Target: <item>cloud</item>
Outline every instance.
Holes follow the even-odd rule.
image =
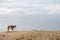
[[[0,6],[7,7],[18,7],[16,8],[21,7],[28,7],[33,5],[31,4],[36,4],[34,5],[39,4],[49,4],[47,5],[52,4],[54,4],[59,3],[55,1],[57,0],[2,0],[1,4],[2,2],[2,5]]]
[[[55,14],[59,12],[60,8],[60,6],[56,5],[51,5],[53,6],[48,5],[47,7],[46,5],[44,11],[45,9],[48,13],[49,14]]]
[[[58,5],[43,5],[45,4],[41,5],[34,4],[32,7],[28,8],[23,8],[17,9],[16,13],[19,13],[23,15],[28,15],[41,14],[60,14],[59,11],[60,13],[59,9],[60,11],[60,6]]]
[[[24,15],[28,15],[39,14],[56,14],[58,11],[59,13],[60,7],[59,5],[52,5],[40,4],[32,4],[32,6],[28,7],[16,8],[5,8],[7,7],[3,8],[5,7],[0,7],[0,14],[3,14],[1,15],[6,14],[14,14],[12,15],[16,14],[14,15],[20,15],[20,16]]]
[[[0,8],[0,14],[4,15],[5,14],[11,14],[11,13],[16,11],[16,9],[12,8],[13,9],[9,8],[2,8],[4,7]]]

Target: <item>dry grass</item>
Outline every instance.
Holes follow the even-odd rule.
[[[60,40],[60,31],[47,31],[37,30],[34,30],[30,31],[23,31],[11,32],[4,32],[0,33],[0,40]]]

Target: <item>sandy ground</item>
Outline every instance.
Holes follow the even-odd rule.
[[[0,35],[0,40],[60,40],[60,31],[47,31],[37,30],[34,30],[30,31],[22,31],[10,32],[1,32]]]

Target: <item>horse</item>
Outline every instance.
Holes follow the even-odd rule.
[[[16,29],[16,25],[8,25],[8,31],[13,31],[14,29],[15,27]]]

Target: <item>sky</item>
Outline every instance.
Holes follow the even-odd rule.
[[[17,26],[16,30],[60,30],[60,0],[0,0],[0,31],[7,31],[7,27],[9,24],[13,24]]]

